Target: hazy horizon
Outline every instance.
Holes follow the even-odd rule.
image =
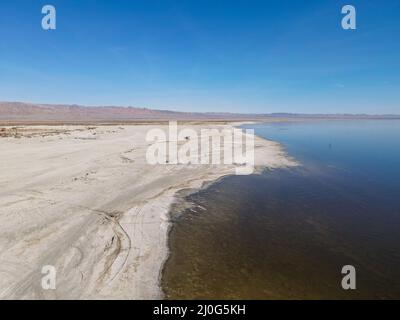
[[[220,111],[216,110],[212,111],[202,111],[180,110],[175,110],[171,108],[154,108],[150,106],[119,105],[115,104],[105,105],[87,105],[76,103],[47,103],[24,101],[0,101],[0,104],[22,104],[40,106],[71,106],[93,108],[131,108],[152,110],[157,111],[174,112],[181,113],[206,113],[225,114],[223,113],[231,114],[256,115],[272,115],[277,114],[300,115],[324,115],[331,116],[335,115],[364,116],[400,116],[400,113],[381,113],[383,114],[375,113],[376,114],[363,112],[359,113],[318,113],[296,112],[279,111],[277,112],[253,113],[251,112],[240,112]]]

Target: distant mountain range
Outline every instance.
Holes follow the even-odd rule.
[[[259,120],[275,118],[324,119],[400,119],[400,115],[378,115],[356,114],[300,114],[282,113],[260,114],[216,113],[202,113],[180,112],[164,110],[157,110],[145,108],[129,107],[103,106],[92,107],[77,105],[61,105],[39,104],[16,102],[0,102],[0,121],[5,122],[76,122],[85,122],[94,121],[105,122],[145,120],[249,120]]]

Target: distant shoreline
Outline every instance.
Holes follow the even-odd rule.
[[[93,120],[89,121],[81,120],[83,121],[57,121],[53,120],[45,121],[32,121],[28,120],[24,121],[2,120],[0,118],[0,127],[32,126],[88,126],[92,125],[105,126],[130,125],[164,125],[170,121],[176,121],[172,119],[127,120],[122,120],[106,121],[102,120],[94,121]],[[308,122],[327,121],[362,121],[385,120],[389,121],[400,120],[400,116],[397,118],[380,118],[378,117],[362,118],[353,117],[355,118],[275,118],[253,119],[222,120],[208,119],[178,120],[178,123],[182,125],[198,125],[206,123],[217,125],[239,124],[248,122],[253,123],[267,123],[290,122],[303,122],[310,121]]]

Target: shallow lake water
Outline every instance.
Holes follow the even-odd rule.
[[[298,168],[267,171],[260,175],[227,177],[198,192],[187,197],[187,201],[194,203],[193,207],[184,210],[171,212],[173,223],[169,236],[170,255],[163,270],[162,285],[166,298],[175,299],[343,299],[366,298],[371,299],[400,298],[400,120],[362,120],[353,121],[284,122],[244,126],[255,129],[257,135],[281,143],[289,155],[302,163]],[[341,270],[344,265],[353,265],[356,269],[356,290],[343,290],[341,286]]]

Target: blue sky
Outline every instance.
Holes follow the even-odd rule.
[[[400,0],[363,0],[359,1],[313,0],[302,1],[200,0],[163,1],[147,0],[46,0],[1,0],[0,5],[0,100],[95,105],[126,105],[185,111],[221,111],[263,113],[275,112],[400,114]],[[41,27],[41,7],[46,4],[53,4],[57,10],[57,30],[44,32]],[[341,7],[346,4],[353,4],[357,11],[357,30],[342,30],[341,25]]]

